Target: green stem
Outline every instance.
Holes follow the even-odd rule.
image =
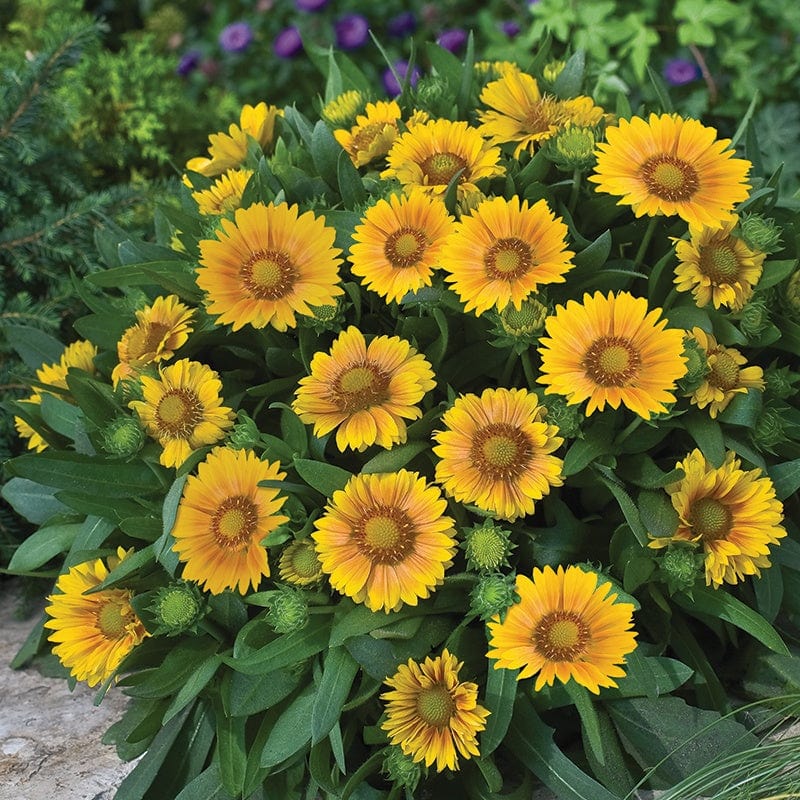
[[[526,380],[530,389],[534,388],[536,384],[536,381],[530,356],[529,350],[525,349],[521,355],[521,360]]]
[[[615,445],[619,445],[627,439],[639,426],[644,421],[642,417],[637,416],[626,428],[624,428],[614,442]]]
[[[677,289],[672,288],[665,299],[662,307],[663,311],[667,311],[671,307],[678,295]]]
[[[642,239],[634,260],[633,269],[636,270],[643,260],[651,240],[659,219],[659,216],[652,216],[649,220],[648,226]]]
[[[513,348],[510,351],[501,375],[500,385],[504,387],[509,386],[512,373],[517,359],[517,355]]]
[[[576,168],[573,173],[572,182],[572,186],[568,203],[568,209],[572,217],[577,202],[581,181],[581,171]]]

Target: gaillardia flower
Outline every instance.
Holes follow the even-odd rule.
[[[430,485],[416,473],[401,469],[394,473],[354,475],[342,490],[336,491],[321,517],[314,522],[316,530],[312,535],[317,545],[317,554],[333,588],[374,611],[397,611],[405,604],[415,606],[420,598],[424,599],[440,584],[456,550],[454,521],[445,515],[446,503],[437,487]]]
[[[646,299],[634,297],[626,292],[604,296],[597,292],[593,295],[584,294],[582,305],[571,299],[546,320],[547,338],[540,339],[541,373],[538,382],[546,385],[545,394],[562,394],[570,405],[588,400],[586,415],[605,408],[607,402],[614,410],[622,404],[643,418],[667,411],[666,404],[675,402],[675,382],[686,373],[686,359],[683,355],[683,330],[665,329],[666,320],[657,321],[662,309],[648,312]]]
[[[601,687],[616,687],[615,678],[624,677],[625,671],[619,666],[636,646],[636,632],[631,630],[634,605],[616,601],[617,593],[610,593],[612,585],[609,581],[598,585],[598,576],[577,566],[558,567],[557,572],[547,565],[543,570],[534,567],[532,580],[520,574],[516,577],[516,588],[521,601],[508,609],[503,622],[496,618],[488,623],[490,638],[488,658],[496,660],[495,669],[521,669],[517,680],[528,678],[538,673],[534,688],[538,692],[545,684],[552,686],[556,677],[564,684],[571,679],[598,695]]]
[[[218,324],[231,324],[234,332],[249,323],[257,329],[270,324],[281,332],[296,325],[296,314],[314,315],[309,306],[333,305],[337,296],[343,294],[338,273],[341,251],[333,246],[335,230],[325,225],[325,220],[310,211],[300,214],[297,205],[257,203],[235,212],[235,221],[221,219],[222,230],[217,230],[217,240],[200,240],[201,257],[196,279],[199,287],[206,293],[209,313],[219,315]]]
[[[415,125],[396,140],[387,157],[388,168],[381,173],[382,178],[396,178],[409,194],[415,187],[435,196],[443,196],[451,180],[461,171],[458,181],[458,199],[463,200],[468,196],[479,191],[476,182],[483,178],[493,178],[504,174],[504,168],[499,162],[501,154],[499,148],[489,146],[477,130],[463,121],[455,122],[445,119],[439,119]]]
[[[310,364],[310,375],[300,380],[292,407],[304,423],[314,425],[314,435],[320,437],[337,428],[336,443],[342,453],[347,447],[361,451],[374,443],[387,449],[407,439],[406,419],[417,419],[423,415],[417,404],[435,385],[430,363],[407,342],[397,337],[377,336],[367,345],[363,334],[352,325],[333,342],[330,353],[316,352]]]
[[[191,193],[193,198],[197,202],[199,213],[208,216],[218,216],[233,211],[241,206],[242,196],[253,171],[248,169],[230,169],[216,180],[208,189]]]
[[[735,236],[732,232],[739,219],[735,215],[719,228],[698,227],[690,226],[690,241],[676,240],[676,253],[680,263],[675,271],[675,284],[678,291],[691,291],[697,307],[703,307],[711,303],[716,309],[725,306],[734,311],[740,311],[753,294],[753,288],[762,275],[765,253],[751,250],[742,238]]]
[[[752,163],[736,157],[728,139],[717,140],[717,130],[692,119],[685,119],[675,114],[650,115],[649,122],[637,116],[629,120],[621,119],[618,125],[606,129],[607,142],[598,144],[596,172],[587,179],[597,184],[597,190],[620,197],[618,205],[630,205],[636,216],[678,215],[691,225],[716,228],[729,221],[734,206],[747,198],[750,186],[745,180]]]
[[[472,214],[462,217],[455,230],[445,243],[440,260],[443,267],[449,274],[446,278],[465,305],[466,312],[474,310],[477,316],[493,307],[502,311],[509,303],[521,310],[523,301],[544,284],[565,282],[564,274],[572,267],[573,252],[566,249],[567,226],[553,214],[544,199],[529,207],[526,199],[521,202],[516,196],[509,200],[499,197],[482,202]]]
[[[168,467],[178,467],[199,447],[217,442],[234,423],[233,409],[223,406],[220,392],[222,385],[217,373],[204,364],[182,358],[173,365],[159,368],[159,379],[141,376],[143,400],[133,400],[128,404],[138,415],[150,435],[160,443],[163,449],[159,462]]]
[[[713,335],[707,333],[697,326],[691,330],[691,334],[705,354],[708,370],[701,384],[690,395],[690,402],[701,409],[708,408],[710,416],[714,418],[728,406],[736,394],[746,393],[751,387],[764,392],[765,386],[762,367],[756,366],[743,367],[747,362],[745,358],[738,350],[720,345]]]
[[[283,552],[279,561],[279,573],[281,580],[296,586],[308,586],[319,582],[323,576],[322,567],[317,554],[317,550],[313,539],[309,537],[296,540],[290,543]]]
[[[360,167],[386,155],[399,134],[398,123],[401,118],[401,111],[397,102],[392,100],[366,104],[365,113],[356,117],[356,123],[350,130],[340,129],[334,130],[333,135],[350,157],[355,166]]]
[[[384,682],[392,689],[380,695],[386,702],[386,719],[380,727],[387,732],[391,744],[398,745],[415,763],[424,761],[427,767],[435,762],[437,771],[458,769],[458,753],[465,759],[479,755],[477,734],[485,728],[489,711],[477,703],[477,683],[458,681],[458,674],[463,664],[445,648],[440,656],[434,658],[428,657],[421,664],[409,659],[406,665],[400,665],[396,673]]]
[[[546,409],[538,403],[537,395],[522,389],[485,389],[480,397],[471,393],[458,398],[441,419],[445,429],[434,434],[437,445],[432,450],[440,459],[436,466],[436,481],[442,485],[448,495],[460,502],[471,503],[496,516],[511,521],[534,512],[534,502],[549,493],[551,486],[560,486],[563,482],[561,475],[563,460],[551,454],[563,443],[556,427],[544,422]]]
[[[285,477],[278,464],[260,460],[252,451],[216,447],[198,467],[197,476],[189,476],[179,506],[172,534],[175,539],[174,549],[184,564],[182,578],[201,584],[211,594],[219,594],[226,589],[234,589],[244,596],[250,588],[257,588],[263,577],[271,574],[263,539],[280,525],[288,521],[288,517],[279,512],[286,500],[277,489],[259,486],[261,481],[282,481]]]
[[[321,110],[321,115],[329,124],[339,127],[350,124],[355,121],[357,116],[364,108],[366,100],[364,93],[353,89],[341,93],[325,104]]]
[[[665,487],[679,516],[678,528],[671,537],[654,538],[649,547],[662,548],[674,541],[692,542],[704,549],[706,584],[718,589],[723,583],[736,584],[749,575],[760,576],[760,569],[770,567],[769,545],[777,545],[786,534],[782,526],[783,506],[777,498],[773,482],[758,469],[747,471],[741,470],[741,462],[729,451],[722,466],[717,468],[707,461],[698,448],[675,466],[685,472],[682,479]]]
[[[355,243],[350,250],[351,272],[362,279],[365,286],[389,301],[400,302],[406,294],[431,285],[432,272],[439,264],[443,243],[454,230],[454,220],[448,213],[443,203],[420,192],[415,192],[406,197],[390,196],[389,201],[381,200],[367,210],[360,225],[356,226],[352,238]]]
[[[49,641],[56,643],[52,651],[76,679],[94,686],[112,676],[126,656],[149,635],[130,604],[134,593],[127,589],[111,588],[89,593],[103,582],[111,570],[133,552],[118,548],[116,556],[109,556],[105,564],[102,559],[84,562],[72,567],[58,578],[55,588],[56,592],[48,597],[49,604],[45,610],[48,617],[43,626],[52,630],[48,637]]]

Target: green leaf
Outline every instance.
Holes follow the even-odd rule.
[[[67,506],[54,496],[54,490],[29,480],[15,477],[6,482],[3,486],[0,494],[19,515],[35,525],[41,525],[57,513],[67,510]]]
[[[562,99],[567,99],[575,97],[581,93],[584,78],[586,59],[583,50],[579,50],[571,56],[562,70],[557,77],[553,84],[553,90],[556,96]]]
[[[361,469],[361,474],[384,473],[395,472],[404,467],[418,455],[430,448],[430,442],[411,441],[404,444],[396,446],[389,450],[384,450],[366,462]]]
[[[240,797],[243,789],[247,764],[247,747],[245,736],[246,717],[237,717],[225,715],[222,709],[217,703],[216,713],[217,743],[217,754],[220,778],[226,792],[233,797]]]
[[[201,798],[205,800],[230,800],[230,796],[223,787],[220,772],[219,764],[214,763],[187,783],[174,800],[197,800]]]
[[[614,497],[623,513],[626,521],[639,542],[644,547],[648,547],[649,537],[640,517],[638,509],[624,485],[610,468],[594,463],[593,468],[598,474],[602,483],[607,487]]]
[[[572,679],[565,684],[565,688],[580,716],[582,734],[589,744],[589,748],[594,759],[601,765],[605,765],[605,755],[603,749],[603,741],[598,714],[592,698],[586,688],[578,684]]]
[[[679,517],[668,496],[664,491],[660,492],[645,490],[638,495],[638,506],[640,517],[649,534],[658,537],[671,537],[677,529],[679,522]]]
[[[606,230],[585,248],[577,254],[574,259],[576,267],[583,270],[592,271],[599,270],[606,262],[610,253],[612,244],[612,238],[609,230]]]
[[[307,484],[321,493],[327,498],[331,498],[336,491],[343,489],[348,480],[352,477],[352,473],[334,465],[308,459],[295,459],[293,463],[298,474]]]
[[[293,672],[288,669],[280,669],[269,673],[269,679],[265,680],[263,675],[247,675],[237,672],[231,673],[230,684],[229,711],[232,716],[250,716],[272,707],[290,695],[297,687],[301,678],[301,674]]]
[[[786,260],[769,260],[764,263],[763,273],[756,286],[758,291],[777,285],[790,275],[795,269],[797,265],[797,259],[788,259]]]
[[[59,340],[36,328],[20,325],[3,324],[0,328],[4,333],[7,341],[30,370],[37,370],[45,364],[58,363],[65,348]]]
[[[274,767],[301,750],[308,744],[311,738],[311,730],[308,724],[316,699],[316,693],[313,687],[309,687],[305,692],[297,696],[276,721],[269,735],[262,751],[260,763],[263,768]]]
[[[95,380],[86,374],[78,370],[70,369],[66,379],[70,392],[81,409],[89,420],[100,428],[126,412],[121,407],[114,396],[113,390],[107,385]]]
[[[721,466],[725,459],[725,449],[723,435],[719,423],[711,419],[706,411],[686,414],[683,418],[685,428],[694,440],[704,456],[709,461],[717,468]]]
[[[659,74],[648,64],[646,70],[649,78],[655,90],[661,109],[665,113],[672,113],[674,109],[667,86]]]
[[[329,649],[324,663],[323,672],[313,706],[311,717],[312,746],[316,744],[326,737],[337,723],[353,682],[358,671],[358,664],[343,646]]]
[[[591,436],[584,439],[578,439],[571,445],[564,458],[563,475],[567,477],[577,474],[591,464],[596,458],[609,452],[611,443],[611,434],[609,428],[594,428]]]
[[[495,668],[496,661],[489,659],[486,685],[485,706],[491,713],[486,722],[486,727],[481,734],[481,740],[480,752],[483,757],[490,755],[505,738],[512,716],[517,693],[518,675],[520,670],[511,670],[503,668]]]
[[[268,674],[276,670],[285,668],[301,662],[326,648],[330,634],[328,620],[312,619],[304,629],[290,634],[280,636],[246,657],[225,657],[225,662],[235,670],[248,674]]]
[[[341,146],[336,140],[327,126],[323,121],[319,119],[313,128],[311,146],[311,154],[314,165],[320,177],[334,190],[338,188],[338,169],[339,157],[343,150]]]
[[[732,425],[753,428],[762,410],[763,405],[762,392],[756,389],[748,389],[745,393],[736,393],[728,406],[719,415],[717,419],[721,422]]]
[[[760,577],[753,577],[752,581],[756,599],[756,604],[759,611],[769,623],[774,623],[782,604],[784,593],[784,585],[780,568],[774,566],[762,571]]]
[[[83,523],[71,523],[41,528],[22,541],[13,554],[8,569],[12,572],[28,572],[33,571],[45,564],[56,556],[69,551],[83,527]]]
[[[73,324],[74,329],[83,337],[99,347],[107,350],[116,351],[117,343],[125,331],[132,323],[126,316],[118,312],[112,313],[92,314],[76,319]]]
[[[655,697],[668,694],[683,685],[694,674],[694,670],[680,661],[672,658],[642,655],[638,648],[625,657],[625,678],[618,679],[616,688],[604,689],[604,698],[644,696]]]
[[[150,564],[154,561],[153,546],[149,545],[137,551],[128,556],[115,567],[99,585],[85,593],[88,594],[102,590],[106,588],[114,586],[146,565]]]
[[[182,710],[189,703],[194,700],[213,678],[221,663],[219,654],[214,654],[199,663],[196,669],[183,684],[165,712],[161,723],[166,723]]]
[[[354,208],[366,201],[367,197],[360,174],[352,162],[351,158],[344,150],[340,150],[337,165],[337,183],[344,205],[348,208]]]
[[[795,460],[772,466],[768,468],[768,474],[774,484],[776,495],[780,500],[785,500],[800,489],[800,458]]]
[[[78,407],[49,393],[42,394],[40,409],[43,420],[50,428],[73,442],[78,452],[87,455],[94,455],[94,449],[86,433],[83,413]]]

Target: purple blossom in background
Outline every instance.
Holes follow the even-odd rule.
[[[663,76],[668,83],[673,86],[681,86],[690,83],[700,77],[700,71],[698,66],[691,60],[680,58],[676,58],[668,61],[665,65],[663,71]]]
[[[186,77],[198,67],[203,54],[198,50],[194,49],[190,49],[182,55],[176,68],[176,72],[179,76]]]
[[[437,44],[443,48],[453,53],[457,52],[466,44],[468,36],[466,31],[458,28],[441,31],[437,39]]]
[[[314,12],[320,10],[327,4],[328,0],[295,0],[295,6],[298,10],[310,12]]]
[[[219,43],[224,51],[236,53],[241,52],[247,49],[253,39],[253,31],[247,22],[239,21],[230,24],[223,29],[219,36]]]
[[[504,34],[510,38],[516,37],[521,31],[520,25],[514,21],[507,20],[500,23],[499,28]]]
[[[302,39],[299,31],[295,26],[290,26],[281,31],[276,37],[273,43],[273,50],[276,56],[283,59],[290,59],[297,55],[303,48]]]
[[[387,33],[392,37],[400,38],[413,33],[416,29],[417,24],[416,19],[413,13],[409,11],[395,16],[388,21],[387,26]]]
[[[358,48],[365,44],[368,38],[369,32],[369,23],[366,17],[360,14],[345,14],[335,22],[334,27],[336,39],[336,43],[339,48],[346,50]]]
[[[384,86],[388,94],[395,97],[401,93],[401,85],[395,77],[391,70],[387,68],[384,72],[382,77]],[[408,62],[404,60],[399,60],[394,63],[394,68],[401,81],[404,80],[408,71]],[[419,70],[415,66],[409,79],[410,86],[415,88],[421,75]]]

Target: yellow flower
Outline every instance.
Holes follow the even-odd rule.
[[[56,643],[52,651],[76,679],[94,686],[112,676],[126,656],[149,635],[131,606],[132,592],[127,589],[111,588],[93,592],[106,578],[110,571],[133,552],[118,548],[116,556],[110,556],[105,564],[102,559],[84,562],[72,567],[58,578],[55,588],[56,592],[48,597],[49,604],[45,610],[49,618],[43,625],[51,631],[47,640]]]
[[[503,623],[497,617],[488,623],[491,638],[488,658],[497,660],[494,669],[521,669],[517,680],[528,678],[538,673],[534,688],[538,692],[545,684],[552,686],[556,678],[564,684],[571,679],[598,695],[601,687],[616,687],[615,678],[624,677],[625,671],[619,666],[636,646],[632,622],[633,605],[616,601],[610,581],[599,584],[596,573],[584,572],[579,566],[558,567],[557,572],[547,565],[543,570],[534,567],[532,580],[522,575],[516,577],[516,590],[522,600],[508,609]]]
[[[220,392],[222,385],[217,373],[201,363],[182,358],[173,365],[159,368],[159,379],[141,376],[143,400],[133,400],[128,404],[138,415],[150,435],[158,441],[163,449],[159,462],[168,467],[178,467],[199,447],[217,442],[233,424],[235,414],[232,409],[223,406]]]
[[[721,468],[716,468],[696,449],[675,466],[685,472],[682,479],[665,487],[679,516],[678,528],[671,537],[654,538],[649,547],[662,548],[674,541],[691,542],[702,546],[705,553],[705,583],[718,589],[723,583],[736,584],[749,575],[760,576],[760,569],[770,567],[769,545],[777,545],[786,534],[782,526],[783,506],[776,497],[773,482],[758,469],[747,471],[741,470],[741,462],[729,451]]]
[[[300,214],[297,205],[257,203],[235,212],[235,221],[221,219],[222,230],[217,230],[217,240],[200,240],[201,257],[196,279],[198,285],[207,295],[209,313],[219,315],[218,324],[231,324],[234,332],[247,324],[260,329],[269,324],[281,331],[296,325],[296,314],[314,316],[310,306],[335,305],[335,298],[344,293],[339,284],[340,249],[333,247],[335,230],[310,211]]]
[[[752,387],[764,392],[765,386],[762,367],[750,366],[742,368],[747,362],[745,358],[738,350],[718,344],[714,336],[695,326],[690,333],[705,353],[708,371],[701,385],[690,394],[690,401],[701,409],[708,408],[710,416],[714,418],[727,407],[736,394],[745,393]]]
[[[604,113],[602,108],[595,106],[591,98],[583,96],[563,101],[551,96],[541,94],[537,81],[529,74],[519,71],[510,71],[501,78],[488,84],[481,93],[480,100],[492,110],[478,112],[482,124],[478,131],[494,145],[518,141],[514,154],[516,158],[525,148],[532,152],[537,142],[545,141],[567,124],[589,127],[599,123]]]
[[[585,294],[582,305],[571,299],[546,320],[546,330],[550,338],[540,338],[541,372],[538,382],[546,385],[545,394],[562,394],[570,405],[589,399],[585,415],[604,409],[607,402],[614,410],[622,404],[645,419],[667,411],[666,404],[676,401],[673,393],[676,381],[686,373],[686,358],[682,355],[684,331],[665,328],[666,320],[657,321],[662,309],[648,312],[646,300],[624,292],[604,296],[597,291],[593,296]]]
[[[441,419],[446,430],[436,432],[433,437],[437,444],[432,450],[440,459],[436,466],[436,479],[448,494],[460,502],[472,503],[495,516],[511,521],[534,512],[534,502],[549,494],[551,486],[563,485],[561,474],[563,460],[551,455],[563,442],[556,427],[545,422],[546,409],[539,404],[536,395],[523,389],[485,389],[480,397],[471,393],[458,398]]]
[[[289,544],[281,555],[279,563],[279,574],[281,579],[295,586],[308,586],[319,582],[323,576],[322,568],[313,539],[309,538],[295,540]]]
[[[512,72],[519,73],[520,69],[516,63],[509,61],[504,61],[500,60],[492,61],[483,60],[474,63],[475,74],[481,81],[486,82],[494,80],[503,77]]]
[[[398,135],[398,122],[401,118],[401,110],[396,101],[381,101],[366,104],[365,114],[357,116],[356,123],[350,130],[340,129],[333,132],[336,139],[357,167],[363,166],[387,154]]]
[[[112,372],[112,380],[115,386],[121,379],[136,377],[139,371],[147,365],[169,359],[187,340],[192,330],[192,321],[195,311],[181,303],[176,295],[157,297],[152,304],[136,312],[137,323],[125,330],[116,346],[119,363]]]
[[[351,272],[362,279],[365,286],[389,301],[400,302],[407,293],[416,291],[424,286],[430,286],[433,269],[439,265],[443,242],[454,231],[454,221],[441,202],[418,191],[407,197],[390,196],[389,201],[381,200],[367,210],[360,224],[356,227],[352,237],[355,243],[350,249]]]
[[[386,702],[386,718],[381,727],[387,732],[391,744],[398,745],[415,763],[424,761],[427,768],[435,762],[437,771],[459,769],[457,753],[466,759],[479,755],[477,733],[485,729],[489,711],[477,703],[477,683],[458,681],[458,674],[463,664],[445,648],[440,656],[435,658],[427,657],[422,664],[409,659],[406,665],[400,665],[396,673],[384,682],[392,689],[380,695]]]
[[[621,119],[618,125],[606,129],[607,143],[598,144],[596,173],[587,179],[597,184],[597,190],[621,197],[617,205],[630,205],[636,216],[677,215],[691,225],[716,228],[731,220],[734,206],[747,198],[750,187],[746,180],[751,163],[734,157],[735,151],[729,148],[730,140],[716,140],[717,131],[694,120],[668,114],[651,114],[648,121],[636,116],[629,121]]]
[[[367,346],[363,333],[351,326],[333,342],[330,353],[316,352],[310,364],[310,375],[300,380],[292,407],[304,423],[314,425],[314,435],[320,438],[337,427],[336,443],[342,453],[347,447],[361,451],[374,443],[387,449],[407,439],[406,419],[418,419],[423,414],[416,404],[436,385],[429,362],[408,343],[398,337],[377,336]]]
[[[288,517],[279,513],[286,500],[275,488],[266,488],[259,485],[263,481],[281,481],[286,477],[279,464],[261,460],[251,451],[216,447],[200,465],[196,476],[189,476],[179,506],[172,534],[176,541],[173,547],[184,564],[182,578],[199,583],[212,594],[220,594],[226,589],[234,589],[244,596],[250,588],[256,589],[264,576],[271,574],[263,539],[280,525],[288,521]]]
[[[388,168],[381,173],[382,178],[396,178],[408,193],[416,188],[435,196],[443,196],[450,182],[459,171],[463,170],[458,180],[458,199],[463,200],[470,195],[479,191],[476,182],[484,178],[493,178],[505,174],[505,168],[499,164],[500,150],[487,144],[478,131],[462,121],[454,122],[444,119],[417,124],[397,139],[387,157]]]
[[[225,174],[218,178],[210,188],[192,193],[192,197],[198,204],[198,209],[201,214],[209,216],[218,216],[235,210],[241,206],[242,197],[246,186],[254,171],[247,169],[229,169]]]
[[[416,473],[401,469],[394,473],[356,475],[349,480],[343,490],[336,491],[327,505],[323,516],[315,521],[316,530],[312,535],[317,545],[318,556],[333,588],[374,611],[397,611],[405,604],[415,606],[420,598],[426,599],[435,587],[442,584],[445,570],[450,566],[456,549],[454,521],[444,514],[447,504],[437,487],[427,485],[425,480]]]
[[[349,90],[339,95],[326,104],[321,110],[321,115],[330,125],[340,126],[351,124],[359,112],[363,109],[366,98],[359,90]]]
[[[753,287],[761,277],[765,253],[751,250],[742,239],[731,234],[738,221],[738,217],[734,215],[731,220],[716,228],[690,226],[690,241],[676,240],[676,253],[680,263],[676,269],[674,282],[679,291],[691,291],[698,308],[712,303],[715,308],[725,306],[735,311],[741,310],[753,294]]]
[[[501,310],[511,303],[519,310],[524,300],[536,292],[540,285],[565,282],[564,274],[573,267],[572,260],[574,253],[566,249],[567,226],[552,213],[544,199],[529,207],[527,202],[514,197],[510,200],[497,197],[481,203],[471,215],[462,217],[454,232],[445,242],[440,261],[444,269],[450,273],[446,278],[464,303],[466,312],[474,310],[478,316],[492,307]]]

